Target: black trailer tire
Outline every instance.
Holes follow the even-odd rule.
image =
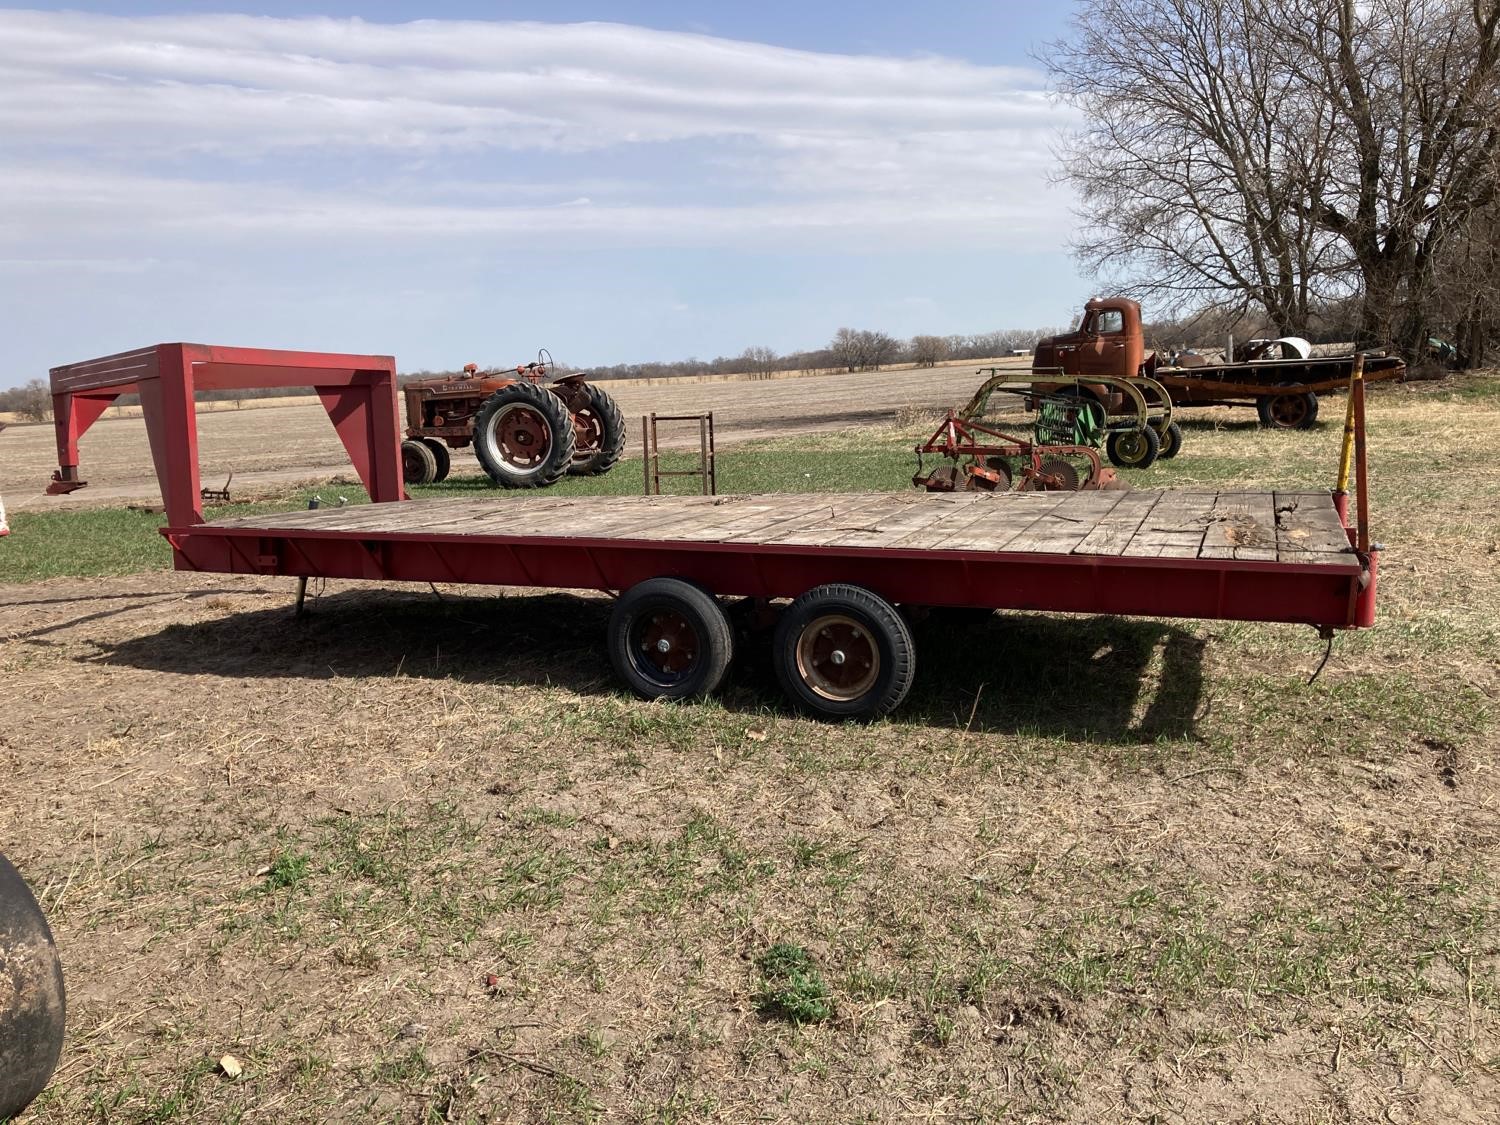
[[[409,439],[402,442],[401,449],[403,480],[405,484],[430,484],[436,479],[437,465],[434,455],[425,442],[417,439]]]
[[[608,626],[608,645],[611,661],[620,679],[636,694],[645,699],[684,699],[710,695],[721,685],[733,657],[733,630],[723,607],[711,594],[691,582],[675,578],[654,578],[631,587],[615,603]]]
[[[5,857],[0,853],[0,1120],[7,1121],[17,1116],[44,1090],[56,1067],[64,1039],[66,1018],[66,998],[62,968],[53,936],[45,916],[25,881]]]
[[[597,443],[591,447],[577,449],[567,472],[573,475],[601,475],[609,471],[619,460],[625,447],[626,429],[623,414],[615,400],[604,390],[592,384],[585,384],[583,389],[587,399],[585,410],[579,413],[586,415],[585,420],[598,435]]]
[[[1140,430],[1120,431],[1111,432],[1106,442],[1107,457],[1115,466],[1123,468],[1148,468],[1156,461],[1160,452],[1160,439],[1155,431],[1148,426]]]
[[[1180,452],[1183,442],[1184,434],[1178,423],[1172,421],[1160,439],[1159,459],[1172,459]]]
[[[473,434],[474,448],[480,464],[495,483],[507,488],[533,488],[550,486],[563,476],[572,462],[575,448],[575,434],[571,417],[561,399],[535,384],[518,382],[497,391],[486,400],[476,416]]]
[[[446,444],[437,438],[423,437],[421,441],[433,454],[435,465],[435,471],[432,479],[433,483],[443,482],[448,476],[451,469],[451,459],[450,452]]]
[[[830,583],[805,592],[783,612],[773,639],[773,668],[785,693],[800,709],[820,717],[871,720],[896,709],[909,692],[915,672],[915,645],[907,623],[889,602],[861,586]]]
[[[1289,389],[1282,393],[1262,396],[1257,401],[1257,411],[1261,424],[1268,428],[1295,430],[1309,429],[1317,420],[1319,403],[1315,392],[1295,390],[1292,384],[1282,384]]]

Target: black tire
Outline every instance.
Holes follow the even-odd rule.
[[[1309,429],[1317,420],[1319,404],[1316,393],[1292,389],[1295,385],[1281,384],[1289,389],[1281,393],[1262,396],[1257,400],[1257,412],[1261,424],[1268,428],[1294,430]]]
[[[19,1114],[44,1090],[56,1067],[64,1039],[66,1018],[66,999],[62,968],[50,928],[42,911],[24,880],[4,855],[0,853],[0,1120],[8,1121]]]
[[[1106,445],[1107,455],[1112,464],[1122,468],[1148,468],[1156,461],[1160,451],[1160,440],[1155,430],[1148,426],[1139,430],[1110,432]]]
[[[625,421],[618,404],[607,392],[592,384],[585,384],[583,390],[587,397],[587,407],[579,412],[585,425],[597,432],[597,443],[577,449],[567,472],[573,475],[603,475],[616,464],[623,452],[626,440]]]
[[[902,702],[910,690],[915,670],[915,646],[908,624],[887,601],[861,586],[829,583],[802,594],[782,613],[773,641],[772,657],[776,676],[788,698],[805,712],[824,717],[870,720],[890,712]]]
[[[608,626],[608,644],[611,661],[620,679],[636,694],[645,699],[683,699],[709,695],[720,687],[733,656],[733,631],[723,607],[711,594],[691,583],[677,578],[654,578],[633,586],[616,601]]]
[[[451,458],[449,449],[446,444],[437,438],[423,437],[421,441],[433,454],[435,465],[435,471],[432,479],[434,483],[441,482],[448,477],[451,467]]]
[[[550,486],[563,476],[572,462],[575,448],[575,435],[571,418],[561,399],[535,384],[518,382],[497,391],[486,400],[476,416],[473,434],[474,449],[481,466],[495,483],[505,488],[533,488]]]
[[[437,467],[436,460],[430,448],[421,440],[409,439],[402,442],[401,448],[403,479],[406,484],[430,484],[436,479]]]
[[[1182,429],[1176,422],[1170,422],[1165,434],[1160,440],[1159,459],[1172,459],[1179,453],[1182,446],[1184,437]]]

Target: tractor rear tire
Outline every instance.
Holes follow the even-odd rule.
[[[1106,443],[1107,458],[1118,468],[1148,468],[1156,461],[1160,451],[1160,440],[1155,430],[1148,426],[1140,430],[1111,432]]]
[[[409,439],[402,442],[401,447],[403,481],[407,484],[430,484],[437,478],[437,462],[432,450],[423,440]]]
[[[617,463],[624,449],[626,438],[624,417],[616,401],[604,390],[592,384],[584,384],[583,391],[587,398],[587,406],[578,413],[588,432],[581,428],[577,436],[578,442],[574,457],[567,471],[571,475],[589,476],[605,474]]]
[[[718,600],[696,584],[677,578],[653,578],[629,588],[615,603],[608,626],[608,650],[617,675],[635,694],[647,700],[707,697],[721,685],[733,656],[734,634],[727,615]]]
[[[822,717],[872,720],[895,709],[909,693],[915,671],[915,644],[908,624],[888,601],[866,588],[847,584],[826,584],[803,593],[783,612],[774,636],[772,653],[774,670],[786,696],[802,710]]]
[[[432,479],[433,483],[443,482],[448,476],[451,468],[451,459],[450,452],[446,444],[437,438],[426,437],[419,439],[432,452],[435,463],[435,472]]]
[[[497,391],[487,399],[476,415],[473,433],[474,450],[482,467],[495,483],[506,488],[537,488],[552,485],[564,475],[573,459],[576,439],[571,417],[562,401],[543,387],[519,381]]]

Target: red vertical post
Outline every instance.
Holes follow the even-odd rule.
[[[192,357],[182,343],[157,346],[155,378],[141,380],[139,387],[144,419],[169,525],[177,528],[204,523],[200,490]]]
[[[1355,453],[1356,473],[1357,549],[1362,553],[1368,554],[1370,547],[1369,520],[1369,489],[1366,434],[1365,387],[1363,379],[1356,379],[1351,389],[1355,419]]]
[[[53,394],[53,411],[59,468],[48,491],[53,494],[71,492],[74,486],[81,486],[78,472],[79,458],[78,442],[81,435],[100,417],[117,395],[111,392],[98,395],[85,395],[68,392]]]

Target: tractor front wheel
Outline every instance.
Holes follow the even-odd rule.
[[[441,482],[448,477],[451,467],[451,458],[448,446],[438,438],[424,437],[419,440],[430,450],[434,458],[435,470],[432,480],[435,483]]]
[[[529,383],[516,382],[495,392],[480,408],[474,424],[474,447],[480,464],[495,483],[507,488],[536,488],[551,485],[563,476],[573,459],[576,439],[571,417],[562,401],[545,389]]]
[[[423,440],[409,439],[401,442],[401,449],[403,480],[406,484],[428,484],[437,479],[437,462],[432,450]]]
[[[582,390],[586,398],[586,405],[573,415],[577,431],[575,456],[567,471],[572,475],[601,475],[613,467],[622,454],[626,438],[624,417],[617,403],[607,392],[592,384],[584,384]]]

